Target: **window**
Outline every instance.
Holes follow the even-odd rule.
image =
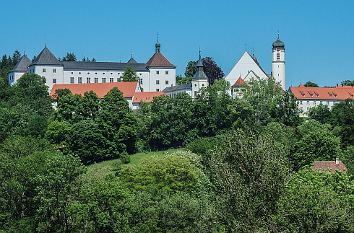
[[[168,79],[167,81],[166,79],[165,84],[168,85],[169,83]]]
[[[110,83],[114,82],[114,78],[110,78]]]
[[[102,78],[102,83],[106,83],[106,78]]]
[[[197,91],[194,91],[194,95],[197,96]]]
[[[73,74],[73,72],[70,73]]]
[[[81,74],[81,72],[78,73]]]
[[[81,84],[82,82],[82,77],[78,77],[78,83]]]
[[[53,73],[56,73],[56,69],[53,69]]]
[[[156,84],[159,84],[160,83],[159,80],[156,80]]]
[[[277,60],[280,60],[280,53],[277,53]]]
[[[71,84],[75,83],[74,77],[70,77],[70,82]]]
[[[56,82],[56,79],[53,79],[53,84],[57,83]]]
[[[167,76],[169,72],[167,71],[165,71],[165,73]]]
[[[98,78],[95,78],[94,81],[96,83],[98,83]]]
[[[102,74],[105,75],[105,73]]]
[[[156,74],[159,74],[159,71],[156,71]]]
[[[156,92],[159,92],[160,90],[161,89],[156,89]]]
[[[89,78],[87,78],[87,83],[91,83],[91,79]]]
[[[47,72],[46,71],[45,67],[44,69],[43,67],[43,73]]]
[[[204,87],[204,84],[202,84],[202,87]]]
[[[143,79],[139,79],[141,86],[143,83]]]

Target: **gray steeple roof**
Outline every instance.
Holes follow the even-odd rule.
[[[126,63],[131,64],[133,63],[134,64],[138,62],[132,57],[128,60],[128,62]]]
[[[15,72],[26,72],[28,67],[31,63],[31,60],[25,55],[23,55],[12,71]]]
[[[57,58],[56,58],[50,50],[49,50],[46,46],[36,58],[33,62],[32,65],[61,65]]]
[[[201,80],[205,79],[207,80],[208,78],[204,72],[203,67],[204,69],[204,66],[201,58],[200,51],[199,52],[199,59],[196,66],[197,66],[197,70],[193,77],[193,80]]]
[[[285,46],[284,42],[280,40],[279,36],[279,32],[278,35],[277,40],[273,42],[272,47],[273,45],[273,48],[281,47],[284,48]]]

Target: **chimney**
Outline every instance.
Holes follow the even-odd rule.
[[[335,161],[335,164],[338,165],[339,165],[339,161],[340,163],[338,156]]]

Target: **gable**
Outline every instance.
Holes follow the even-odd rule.
[[[260,66],[251,55],[247,52],[245,52],[239,60],[231,70],[229,74],[225,77],[225,80],[232,84],[236,82],[236,80],[240,77],[246,81],[248,81],[253,77],[255,76],[260,78],[261,79],[267,79],[268,77],[267,75]],[[252,75],[249,74],[251,73]]]

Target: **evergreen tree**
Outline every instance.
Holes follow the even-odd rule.
[[[127,67],[124,72],[122,77],[122,81],[125,82],[136,82],[140,79],[139,78],[136,73],[134,69],[131,67]]]

